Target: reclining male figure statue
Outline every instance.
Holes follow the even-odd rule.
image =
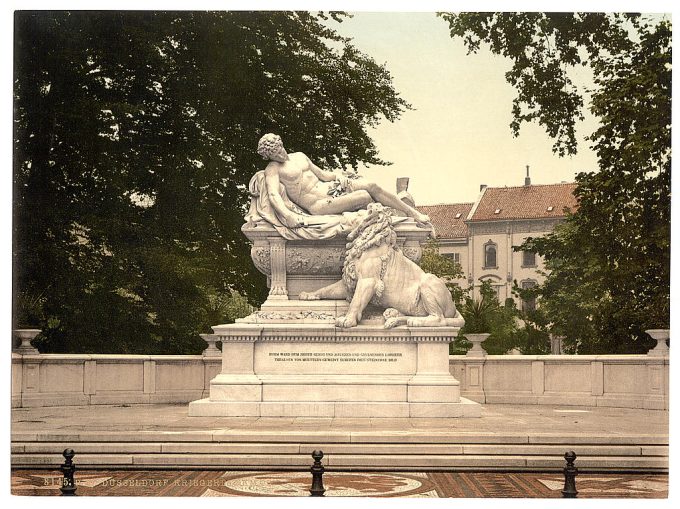
[[[318,168],[303,152],[287,153],[279,136],[270,133],[263,136],[259,141],[257,152],[264,158],[270,161],[264,172],[267,193],[272,206],[279,217],[285,221],[287,227],[293,229],[306,225],[309,219],[287,207],[279,189],[283,185],[289,200],[312,215],[339,214],[364,209],[369,203],[377,202],[397,210],[414,219],[420,225],[428,225],[430,218],[402,201],[394,194],[363,178],[351,178]]]

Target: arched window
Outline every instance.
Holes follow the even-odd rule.
[[[484,244],[484,269],[497,268],[497,244],[491,241]]]

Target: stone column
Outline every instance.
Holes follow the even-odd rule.
[[[276,300],[288,300],[288,295],[286,283],[286,251],[285,253],[286,240],[279,237],[268,237],[270,248],[271,278],[271,286],[268,298]]]
[[[531,365],[532,377],[531,376],[532,384],[532,394],[539,399],[544,395],[545,389],[545,363],[542,361],[532,361]]]
[[[647,355],[652,358],[647,364],[648,385],[647,390],[648,395],[644,404],[644,408],[655,409],[668,409],[668,370],[669,348],[666,342],[670,337],[670,331],[667,329],[652,329],[644,331],[657,341],[656,347],[650,350]]]
[[[12,353],[11,370],[12,368],[11,379],[12,386],[11,395],[11,404],[12,408],[21,407],[22,405],[22,394],[23,372],[23,359],[20,354]]]
[[[471,334],[463,336],[472,343],[472,348],[466,354],[465,362],[464,360],[466,389],[465,397],[480,403],[485,403],[485,394],[483,386],[484,374],[484,366],[487,354],[481,345],[491,334],[485,333]]]

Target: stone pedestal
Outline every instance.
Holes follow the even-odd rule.
[[[448,348],[459,329],[451,327],[399,327],[387,330],[380,324],[363,323],[351,329],[336,328],[334,324],[335,316],[344,313],[346,301],[284,302],[267,302],[263,309],[238,323],[213,327],[214,331],[222,342],[222,371],[210,383],[210,397],[190,403],[189,416],[356,417],[480,417],[481,406],[461,398],[459,383],[449,372]]]
[[[287,240],[281,237],[272,226],[266,223],[248,224],[242,226],[242,231],[252,244],[251,257],[256,268],[266,276],[270,290],[267,303],[290,299],[297,299],[301,291],[310,292],[340,280],[341,276],[347,240],[345,235],[321,241],[303,240]],[[393,227],[397,235],[397,243],[406,257],[418,263],[422,255],[421,244],[427,240],[431,230],[419,228],[411,218],[401,218]]]

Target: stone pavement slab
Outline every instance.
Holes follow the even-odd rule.
[[[186,405],[161,405],[33,408],[13,410],[11,464],[16,468],[53,468],[63,462],[61,454],[66,447],[74,449],[80,466],[91,468],[167,469],[208,468],[252,469],[256,468],[308,470],[311,450],[325,450],[324,462],[331,469],[364,471],[397,469],[420,472],[434,470],[531,470],[560,471],[564,464],[564,452],[575,450],[583,472],[611,472],[624,471],[664,473],[668,471],[668,415],[666,411],[607,408],[574,408],[537,406],[485,405],[483,418],[436,419],[322,418],[280,418],[189,417]]]
[[[482,405],[482,418],[433,419],[417,418],[382,419],[376,418],[320,418],[226,417],[189,417],[187,405],[158,404],[154,405],[51,407],[43,408],[16,408],[12,410],[12,434],[47,433],[64,434],[86,432],[175,431],[281,430],[354,431],[450,431],[458,433],[494,433],[538,436],[542,433],[559,434],[583,434],[613,437],[620,435],[668,435],[668,411],[596,407],[567,407],[540,405]]]

